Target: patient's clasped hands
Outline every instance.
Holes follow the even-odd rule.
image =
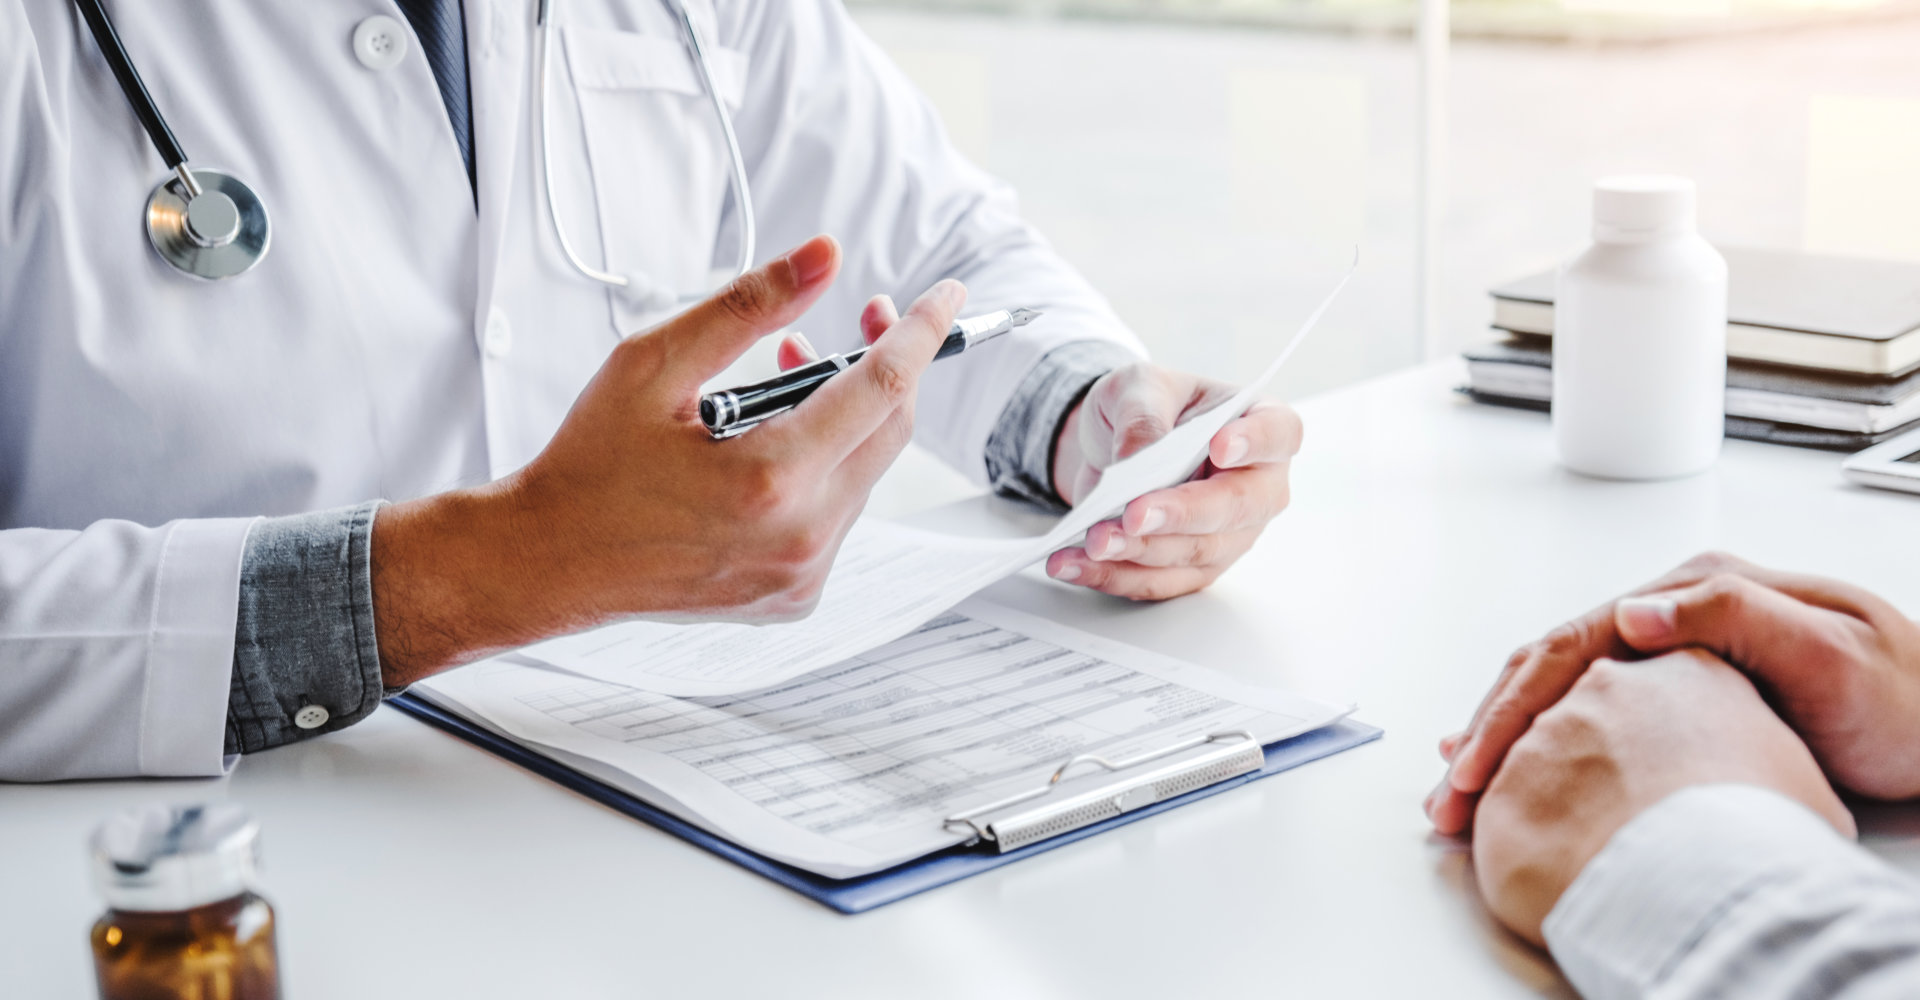
[[[1636,592],[1562,626],[1514,654],[1465,731],[1441,742],[1451,769],[1426,804],[1436,829],[1448,835],[1472,831],[1477,875],[1492,911],[1517,932],[1539,942],[1541,921],[1585,865],[1633,817],[1686,786],[1732,782],[1763,786],[1797,800],[1851,836],[1853,821],[1828,783],[1851,793],[1888,800],[1920,796],[1920,742],[1912,736],[1920,711],[1920,627],[1878,597],[1845,583],[1769,570],[1725,555],[1705,555]]]

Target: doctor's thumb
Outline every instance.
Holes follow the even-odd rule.
[[[831,284],[841,264],[840,247],[831,237],[820,235],[784,255],[741,275],[721,290],[647,335],[660,338],[667,357],[693,387],[723,370],[762,337],[797,321]]]
[[[788,280],[796,293],[823,291],[839,268],[841,255],[839,244],[833,237],[823,234],[809,240],[769,265],[784,265],[788,272]]]

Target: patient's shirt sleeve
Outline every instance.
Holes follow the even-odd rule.
[[[1583,871],[1545,921],[1544,938],[1569,981],[1589,1000],[1701,998],[1902,997],[1920,996],[1920,885],[1837,834],[1823,819],[1789,798],[1753,785],[1696,786],[1674,794],[1623,827]]]
[[[226,717],[225,750],[228,754],[250,753],[344,728],[372,713],[384,694],[374,626],[371,579],[371,534],[378,501],[358,506],[259,521],[250,532],[242,561],[230,692]]]

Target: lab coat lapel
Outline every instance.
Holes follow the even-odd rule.
[[[512,197],[519,142],[527,140],[522,134],[524,93],[530,68],[530,40],[534,19],[533,0],[464,0],[470,71],[469,78],[475,130],[474,143],[479,231],[477,301],[474,316],[476,338],[480,337],[493,299]]]

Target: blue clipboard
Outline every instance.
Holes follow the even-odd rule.
[[[844,914],[858,914],[1127,824],[1380,738],[1383,730],[1350,719],[1264,747],[1265,765],[1259,770],[1204,787],[1004,854],[978,847],[953,847],[883,871],[847,879],[832,879],[764,857],[691,824],[644,801],[488,731],[409,693],[390,698],[389,704],[582,795],[674,835]]]

